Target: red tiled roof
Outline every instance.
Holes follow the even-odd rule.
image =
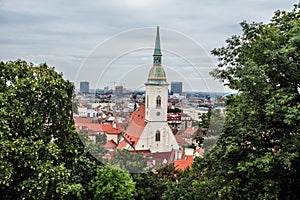
[[[76,122],[75,127],[87,127],[89,131],[90,130],[97,132],[101,132],[101,130],[99,124],[93,123],[77,123]]]
[[[146,126],[145,117],[145,106],[144,104],[140,104],[140,105],[139,109],[138,109],[132,113],[130,118],[130,122],[134,121],[137,125],[144,126],[144,127]]]
[[[183,158],[180,160],[175,160],[174,163],[175,169],[179,169],[183,170],[187,168],[188,167],[192,167],[193,160],[194,160],[193,156],[191,156],[183,155]]]
[[[115,140],[111,140],[107,142],[103,147],[109,149],[113,149],[117,147],[118,145],[113,141]]]
[[[177,142],[180,146],[185,146],[189,144],[186,140],[178,135],[174,135]]]
[[[127,129],[123,135],[123,137],[125,138],[125,142],[126,140],[135,147],[146,125],[145,118],[145,107],[142,103],[139,108],[140,109],[138,109],[132,113],[129,121],[129,125],[127,128]],[[126,146],[123,144],[122,144],[122,145]]]
[[[105,132],[107,134],[118,134],[122,133],[122,131],[116,123],[115,127],[111,124],[99,124],[99,125],[101,132]]]
[[[108,134],[118,134],[122,133],[122,130],[117,124],[115,129],[112,124],[99,124],[96,120],[96,124],[95,122],[95,118],[87,117],[74,117],[75,125],[75,126],[78,130],[78,127],[88,127],[86,128],[90,131],[99,132],[104,132]]]
[[[196,157],[198,156],[202,156],[204,152],[204,150],[200,148],[201,149],[193,150],[193,155],[185,155],[183,152],[182,159],[180,160],[175,160],[174,163],[175,169],[179,169],[183,170],[187,168],[188,167],[192,167],[192,165],[195,155]],[[197,154],[199,155],[196,155]]]
[[[87,100],[79,100],[79,102],[78,100],[79,104],[83,105],[87,105],[89,101]]]
[[[199,155],[203,155],[204,154],[204,150],[201,148],[194,150],[194,154],[197,153],[199,153]]]
[[[91,117],[74,117],[75,124],[78,123],[93,123],[93,118]]]
[[[128,144],[124,139],[122,142],[121,141],[117,147],[117,149],[121,149],[126,148],[124,147]]]
[[[175,120],[180,121],[181,121],[183,117],[189,117],[189,115],[185,113],[168,113],[167,117],[168,121],[177,121]]]
[[[128,125],[128,122],[121,122],[123,123],[118,123],[120,129],[125,130],[127,125]]]
[[[164,164],[169,164],[174,162],[175,156],[175,151],[173,148],[172,151],[168,152],[155,152],[151,153],[149,152],[145,152],[144,155],[149,157],[149,158],[148,162],[152,164],[154,159],[155,161],[155,165],[160,164],[158,163],[162,164],[164,161],[165,160],[168,162]]]
[[[163,162],[164,160],[165,159],[166,159],[168,163],[172,162],[172,151],[168,152],[157,152],[151,153],[151,156],[153,160],[156,160],[156,162]]]
[[[181,134],[185,135],[189,135],[190,136],[194,134],[198,129],[198,127],[190,127],[188,128]]]
[[[177,121],[180,121],[181,120],[181,116],[180,113],[168,113],[167,116],[168,121],[175,121],[173,120]]]

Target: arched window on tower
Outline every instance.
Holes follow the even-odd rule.
[[[147,94],[146,99],[146,103],[148,109],[149,102],[149,98]]]
[[[160,132],[161,131],[157,130],[155,135],[155,139],[156,143],[158,141],[160,141]]]
[[[161,97],[159,96],[157,96],[156,101],[156,108],[161,108]]]

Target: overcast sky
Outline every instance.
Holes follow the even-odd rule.
[[[4,61],[13,60],[20,58],[32,63],[37,64],[46,62],[49,66],[54,66],[58,72],[62,72],[65,78],[77,83],[84,80],[90,81],[92,88],[105,86],[122,85],[131,89],[141,89],[146,81],[147,74],[152,64],[152,56],[155,37],[156,26],[160,25],[161,35],[161,43],[163,54],[163,64],[167,73],[168,81],[183,81],[185,90],[202,91],[219,91],[224,89],[207,74],[216,66],[216,59],[210,55],[210,50],[224,45],[226,39],[232,35],[242,33],[239,23],[245,20],[249,22],[268,22],[277,9],[290,11],[298,0],[200,0],[112,0],[100,1],[85,0],[53,0],[49,1],[27,0],[0,0],[0,59]]]

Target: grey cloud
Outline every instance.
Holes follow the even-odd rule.
[[[63,72],[66,78],[75,80],[77,72],[81,70],[85,63],[91,64],[89,70],[83,72],[82,78],[89,79],[95,74],[101,74],[101,67],[124,52],[140,48],[144,49],[130,52],[119,59],[111,66],[114,70],[118,68],[124,74],[119,76],[115,73],[110,78],[123,79],[130,76],[129,71],[133,74],[142,73],[144,77],[152,61],[151,55],[154,42],[155,26],[160,24],[161,28],[162,45],[164,52],[163,61],[167,68],[170,80],[174,80],[180,75],[191,78],[189,84],[195,88],[202,84],[197,83],[197,77],[193,77],[193,68],[183,58],[193,63],[206,79],[208,69],[215,66],[215,59],[209,53],[213,48],[222,46],[227,38],[234,34],[240,34],[241,30],[239,23],[244,20],[262,22],[267,22],[277,9],[292,10],[292,4],[299,0],[293,0],[288,3],[281,0],[247,0],[243,1],[231,0],[198,1],[166,0],[167,1],[151,0],[141,1],[137,0],[83,1],[79,0],[69,1],[62,0],[42,1],[29,0],[25,1],[10,0],[0,2],[0,59],[4,60],[21,58],[36,63],[46,62],[50,65],[56,66],[57,70]],[[128,30],[151,27],[147,32],[138,31],[134,34],[124,34]],[[110,38],[122,33],[122,38],[109,43],[104,43]],[[93,53],[100,45],[103,49],[100,54]],[[171,34],[174,30],[178,31],[181,35]],[[95,77],[92,81],[95,86]],[[132,88],[134,84],[130,79]],[[87,56],[91,61],[86,61]]]

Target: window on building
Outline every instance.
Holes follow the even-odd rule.
[[[160,141],[160,132],[161,131],[157,130],[155,136],[155,141]]]
[[[149,102],[149,98],[147,94],[146,101],[147,107],[148,109]]]
[[[156,108],[161,108],[161,97],[159,96],[157,96],[156,101]]]

